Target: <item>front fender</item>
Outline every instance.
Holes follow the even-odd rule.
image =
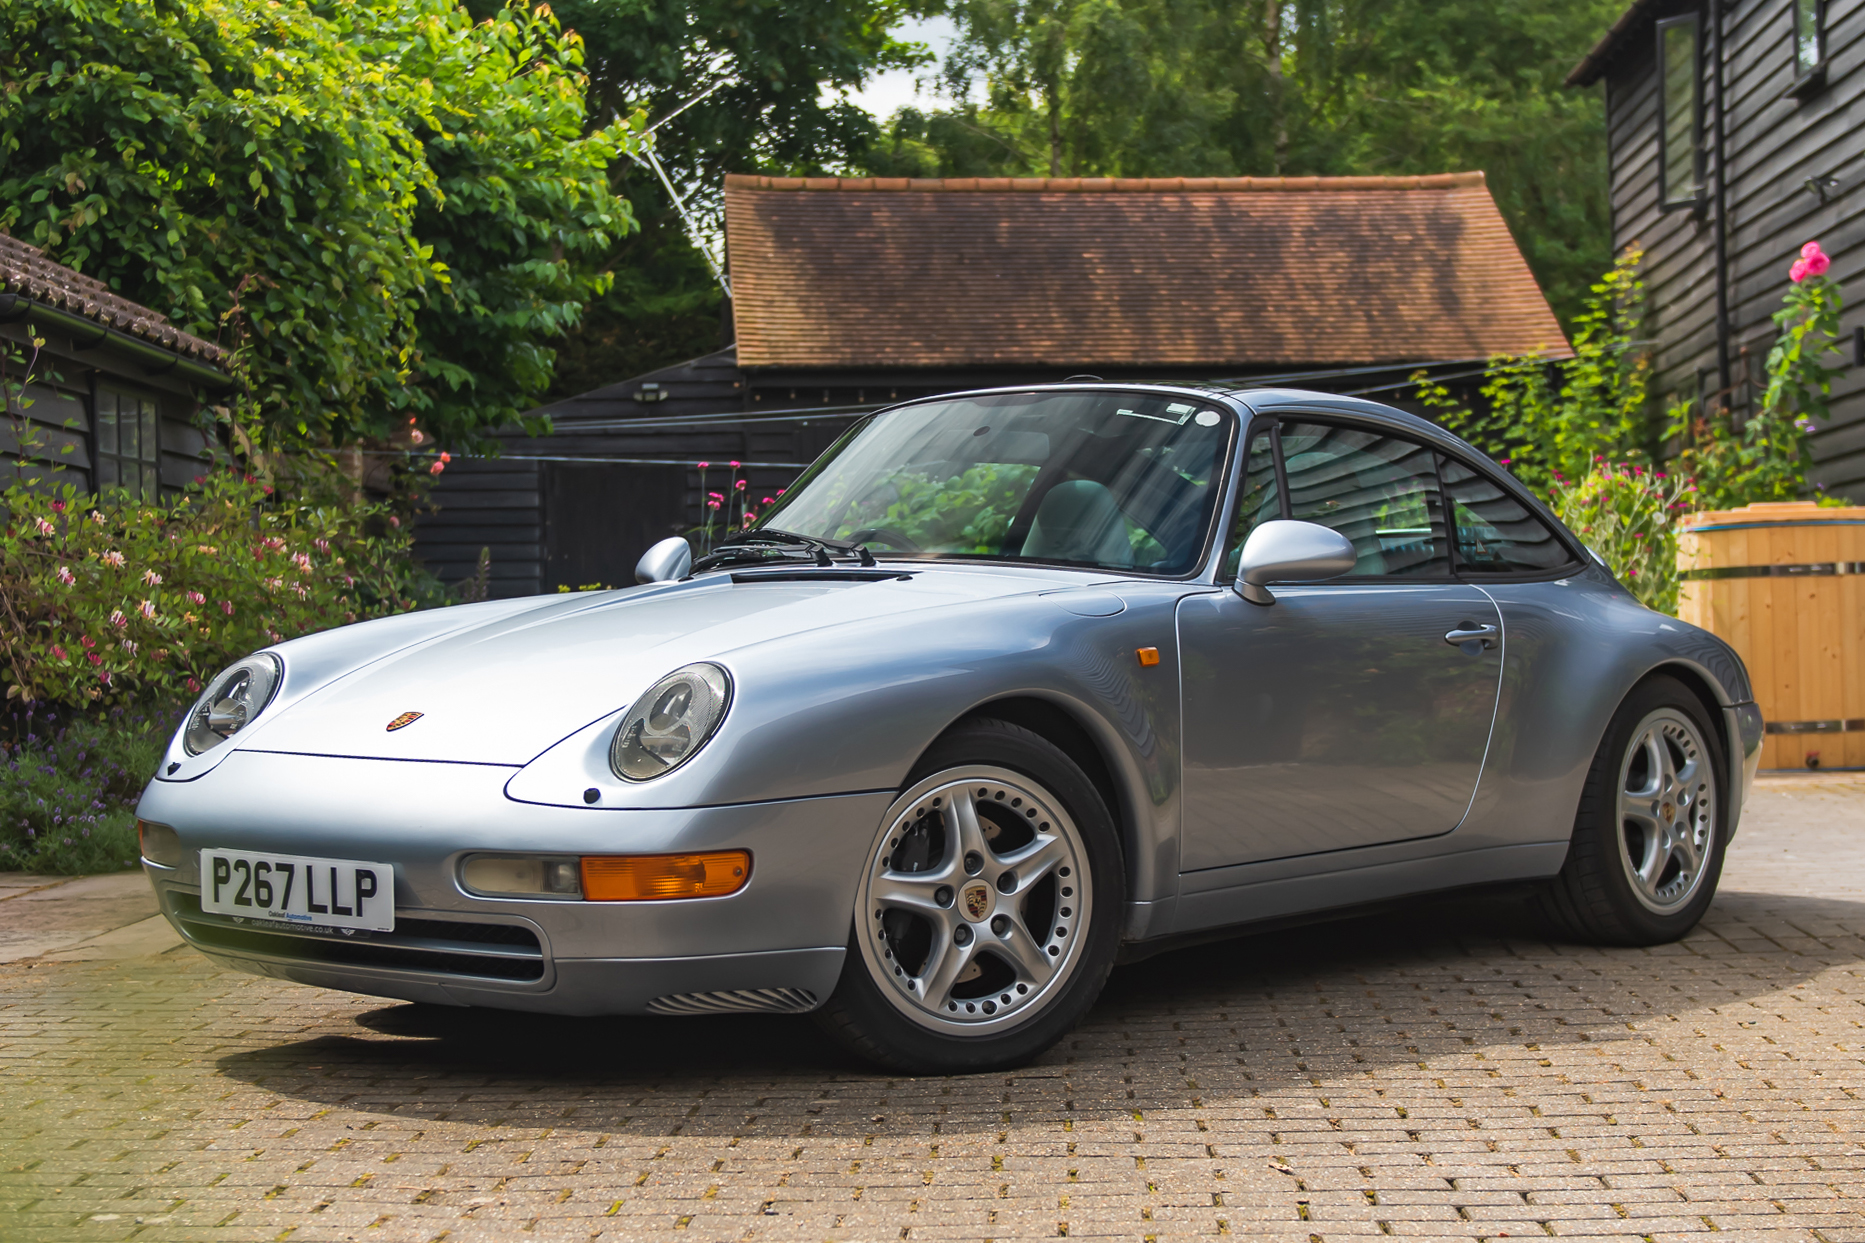
[[[989,702],[1010,698],[1044,699],[1071,715],[1098,744],[1116,784],[1129,828],[1130,892],[1137,900],[1176,892],[1179,766],[1178,656],[1172,616],[1184,584],[1134,583],[1095,589],[1122,606],[1113,615],[1083,616],[1064,607],[1055,593],[987,601],[939,615],[936,625],[904,626],[896,619],[873,619],[770,641],[716,657],[734,678],[734,699],[725,722],[701,754],[666,777],[643,783],[622,782],[608,767],[608,746],[621,712],[579,730],[524,767],[506,785],[507,796],[517,801],[580,808],[709,806],[898,789],[919,756],[949,725]],[[1159,663],[1141,666],[1135,649],[1158,648]]]

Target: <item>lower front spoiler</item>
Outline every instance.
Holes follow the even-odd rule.
[[[847,948],[841,946],[676,958],[554,959],[552,986],[542,990],[522,990],[429,973],[377,970],[231,953],[194,944],[217,963],[244,971],[323,988],[424,1003],[567,1015],[667,1015],[741,1012],[800,1013],[815,1008],[828,998],[839,978]]]

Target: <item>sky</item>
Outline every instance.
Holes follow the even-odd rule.
[[[930,92],[922,92],[916,78],[930,85],[937,72],[937,59],[942,58],[957,33],[949,17],[938,16],[927,19],[911,19],[896,27],[894,33],[900,39],[926,44],[935,56],[935,63],[914,71],[896,71],[878,75],[870,80],[866,88],[849,94],[850,100],[883,121],[904,105],[928,110],[942,102]]]

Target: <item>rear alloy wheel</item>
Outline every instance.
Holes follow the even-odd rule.
[[[911,1071],[973,1071],[1017,1064],[1044,1050],[1070,1028],[1097,996],[1112,964],[1124,886],[1111,819],[1092,783],[1065,754],[1032,732],[994,720],[963,726],[936,745],[912,782],[889,809],[864,863],[850,953],[841,985],[821,1014],[831,1031],[872,1059]]]
[[[1718,736],[1697,698],[1673,679],[1658,676],[1637,687],[1616,714],[1597,753],[1584,788],[1568,858],[1560,874],[1542,891],[1542,908],[1559,930],[1578,939],[1616,944],[1653,945],[1677,939],[1694,927],[1712,900],[1721,868],[1726,830],[1722,799],[1724,764]]]

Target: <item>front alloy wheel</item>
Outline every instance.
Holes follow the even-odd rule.
[[[1090,918],[1092,893],[1084,888],[1086,850],[1071,818],[1056,798],[1027,776],[993,766],[969,765],[937,773],[911,789],[896,805],[869,865],[861,894],[861,952],[891,1002],[913,1021],[938,1032],[967,1036],[1014,1026],[1065,984],[1082,957],[1077,930]]]
[[[848,959],[836,994],[818,1015],[832,1033],[868,1058],[911,1071],[983,1070],[1020,1063],[1055,1043],[1092,1003],[1112,965],[1125,886],[1118,845],[1105,803],[1078,766],[1045,738],[1004,721],[979,720],[959,727],[935,744],[886,814],[864,862]]]

